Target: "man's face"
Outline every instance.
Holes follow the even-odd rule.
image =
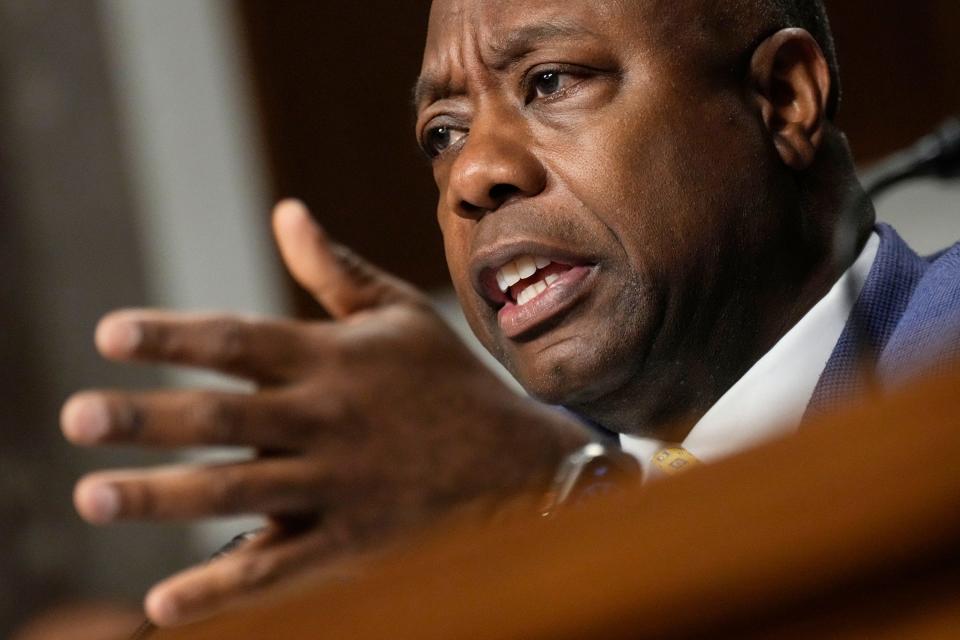
[[[762,186],[769,181],[769,145],[737,82],[723,82],[715,61],[703,62],[716,53],[673,7],[691,3],[578,0],[437,0],[433,5],[420,83],[417,136],[432,158],[439,199],[437,212],[451,276],[469,323],[484,345],[535,395],[546,401],[576,407],[643,401],[636,394],[656,394],[710,375],[715,344],[729,339],[728,320],[737,295],[763,258],[764,240],[771,237]],[[668,411],[651,399],[647,417]]]

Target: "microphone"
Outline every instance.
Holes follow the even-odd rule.
[[[919,140],[912,146],[893,155],[874,168],[864,180],[865,189],[869,197],[874,198],[894,185],[906,180],[921,177],[934,177],[942,179],[960,178],[960,117],[952,117],[945,122],[935,131]]]

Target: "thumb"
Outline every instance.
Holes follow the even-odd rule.
[[[340,319],[359,311],[414,300],[418,294],[413,287],[375,267],[346,247],[330,240],[322,228],[313,219],[303,203],[294,199],[286,199],[276,204],[273,214],[273,230],[285,265],[296,281],[302,286],[335,318]]]

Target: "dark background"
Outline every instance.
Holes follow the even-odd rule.
[[[439,230],[435,222],[436,193],[427,160],[416,147],[411,89],[419,72],[429,2],[379,0],[337,3],[301,1],[279,3],[262,0],[241,0],[242,24],[250,46],[249,53],[275,193],[279,197],[293,195],[305,199],[331,234],[389,270],[428,288],[448,284]],[[316,308],[301,298],[300,310]]]

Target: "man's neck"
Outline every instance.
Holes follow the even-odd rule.
[[[736,382],[822,299],[853,263],[870,236],[874,216],[870,203],[862,198],[852,198],[862,210],[832,215],[832,223],[807,245],[805,260],[792,262],[783,260],[781,265],[765,274],[764,286],[733,298],[721,314],[709,342],[697,348],[698,354],[688,351],[687,356],[658,364],[652,376],[648,367],[644,367],[643,375],[630,380],[619,389],[585,406],[570,406],[571,410],[614,432],[654,437],[680,443],[700,419]],[[856,221],[854,251],[836,252],[839,221],[847,218]],[[848,185],[843,197],[829,198],[836,208],[849,200],[851,191],[862,193],[857,185]]]
[[[636,457],[645,470],[649,468],[652,456],[666,446],[679,444],[699,461],[709,463],[754,447],[768,441],[794,433],[802,423],[821,377],[847,325],[851,312],[876,260],[881,240],[875,232],[855,262],[820,301],[740,379],[719,399],[682,440],[665,441],[660,438],[621,437],[622,448]]]

